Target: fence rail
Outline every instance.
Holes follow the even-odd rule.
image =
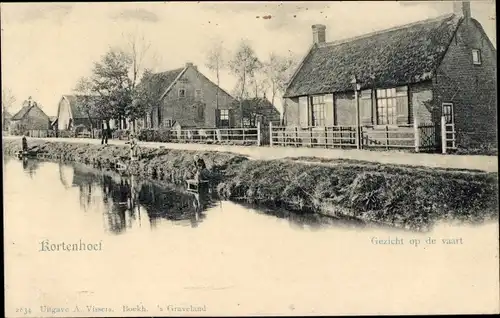
[[[265,128],[264,135],[259,122],[256,127],[236,128],[196,128],[188,129],[140,130],[139,139],[143,141],[163,142],[233,144],[260,146],[269,142],[269,146],[315,147],[324,148],[408,149],[412,149],[416,152],[424,150],[432,150],[439,146],[439,139],[436,133],[441,132],[441,142],[444,152],[448,149],[456,149],[456,142],[454,125],[442,123],[440,132],[433,124],[418,124],[393,126],[387,125],[368,125],[358,128],[354,125],[311,127],[274,126],[270,122],[269,129]],[[26,133],[29,137],[101,138],[103,130],[97,129],[90,131],[64,131],[40,130],[31,130]],[[124,130],[113,131],[112,139],[128,139],[129,132]],[[358,130],[360,139],[358,146]],[[261,137],[265,135],[266,141]]]
[[[251,128],[212,128],[190,129],[182,129],[178,130],[174,129],[170,130],[169,137],[170,141],[175,142],[192,142],[205,143],[222,142],[220,143],[229,142],[237,144],[254,144],[260,146],[262,142],[260,125],[258,122],[257,127]]]
[[[302,127],[272,126],[269,127],[270,133],[270,144],[273,146],[300,146],[330,148],[347,148],[358,147],[357,142],[357,131],[356,126],[337,126],[315,127]],[[435,139],[435,128],[433,125],[425,124],[424,125],[376,126],[362,126],[359,133],[361,138],[359,148],[403,148],[414,149],[418,152],[422,149],[430,149],[436,146]]]

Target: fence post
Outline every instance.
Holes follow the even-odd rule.
[[[293,143],[295,147],[298,147],[299,145],[299,132],[297,127],[295,127],[295,142]]]
[[[418,124],[418,120],[417,117],[414,117],[414,136],[415,140],[414,142],[415,148],[415,152],[419,153],[420,137]]]
[[[328,148],[328,132],[327,132],[328,130],[326,126],[324,127],[325,133],[325,148]]]
[[[386,134],[386,150],[390,149],[389,148],[389,130],[388,125],[385,126]]]
[[[269,129],[270,146],[271,148],[273,145],[273,126],[272,122],[270,122]]]
[[[441,135],[442,153],[445,154],[446,154],[446,146],[447,148],[446,141],[446,123],[445,118],[443,115],[441,118]]]
[[[310,134],[309,143],[309,147],[312,147],[313,141],[313,127],[310,127],[308,128],[310,132],[309,136]]]
[[[261,146],[261,123],[259,122],[257,122],[257,145],[260,146]]]

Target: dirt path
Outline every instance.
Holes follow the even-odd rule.
[[[184,150],[213,151],[228,152],[246,156],[252,159],[267,160],[291,158],[301,157],[301,161],[308,161],[305,157],[313,158],[332,159],[346,159],[387,164],[430,167],[431,168],[444,168],[478,170],[489,172],[498,172],[498,158],[494,156],[462,155],[448,155],[417,153],[419,154],[391,151],[384,152],[378,151],[334,149],[306,148],[280,147],[269,147],[222,145],[175,143],[143,142],[138,142],[141,147],[164,148]],[[96,144],[100,144],[100,139],[70,138],[36,138],[36,140],[42,140],[54,142],[63,142]],[[109,144],[118,145],[125,145],[125,140],[109,140]],[[3,139],[21,139],[17,136],[7,136]],[[335,164],[335,162],[323,162],[326,164]]]

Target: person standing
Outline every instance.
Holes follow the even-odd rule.
[[[134,133],[131,133],[130,136],[130,140],[126,143],[130,144],[130,157],[131,161],[133,161],[137,160],[138,154],[138,144],[137,139]]]
[[[26,134],[23,134],[22,139],[22,149],[23,153],[28,151],[28,146],[27,139],[25,135]]]

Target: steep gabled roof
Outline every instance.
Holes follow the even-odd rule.
[[[88,118],[87,114],[84,114],[80,108],[78,107],[78,103],[81,102],[92,102],[92,99],[98,97],[83,95],[63,95],[62,98],[67,100],[69,104],[73,120],[74,119],[79,119]],[[58,112],[59,114],[59,110],[58,108]]]
[[[8,111],[4,111],[3,114],[2,113],[4,119],[8,119],[12,118],[12,113],[11,115]]]
[[[27,100],[23,102],[22,107],[18,112],[11,117],[11,120],[22,120],[33,108],[37,107],[44,115],[48,117],[45,113],[38,105],[34,100],[31,104],[31,106],[28,100]]]
[[[345,40],[314,45],[295,74],[286,90],[285,97],[346,91],[353,90],[351,80],[355,75],[363,87],[369,86],[372,80],[380,87],[394,86],[424,81],[430,79],[441,62],[462,19],[461,17],[452,14],[376,32]]]
[[[141,81],[138,85],[138,88],[144,89],[157,95],[159,100],[165,93],[167,89],[172,86],[172,85],[183,71],[186,68],[179,68],[163,72],[157,73],[152,73]]]
[[[216,86],[218,85],[214,83],[209,79],[195,67],[191,66],[187,66],[185,67],[159,73],[153,73],[149,76],[141,81],[138,86],[151,92],[158,96],[158,100],[164,98],[168,93],[177,81],[179,80],[189,67],[191,67],[201,76]],[[232,96],[223,89],[219,87],[219,90],[227,95],[232,98]]]

